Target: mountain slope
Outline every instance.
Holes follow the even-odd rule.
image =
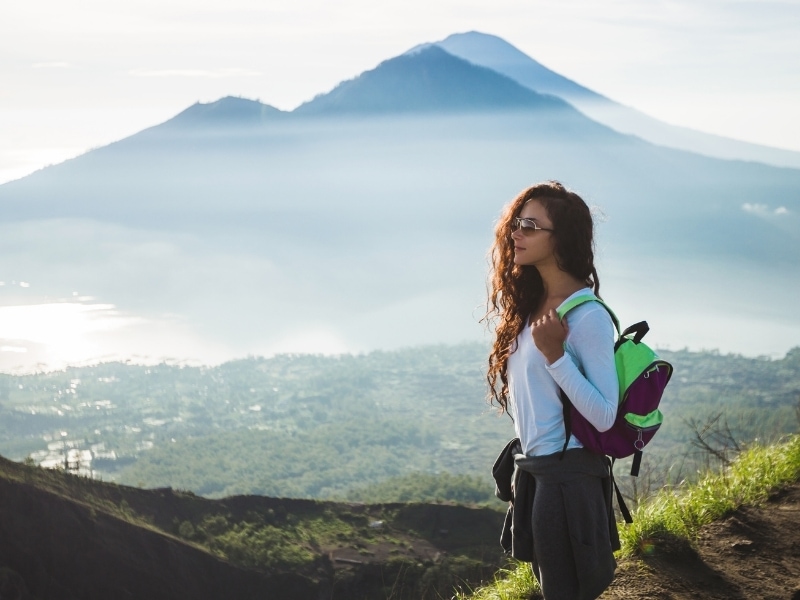
[[[65,494],[41,487],[36,479],[44,479],[30,467],[18,466],[0,457],[0,583],[8,597],[69,600],[97,600],[111,598],[149,598],[163,600],[210,600],[223,597],[305,600],[315,596],[319,584],[302,574],[266,573],[236,566],[205,550],[106,510],[100,507],[110,504],[110,493],[101,484],[77,477],[64,479],[65,486],[81,489],[82,501],[77,501]],[[150,492],[154,499],[165,496],[163,492]],[[115,500],[123,507],[127,506],[123,496]],[[49,479],[57,479],[60,475],[52,474]]]
[[[499,37],[474,31],[466,33],[452,35],[436,44],[450,53],[476,64],[492,69],[539,93],[555,95],[569,102],[588,116],[623,133],[630,133],[656,144],[724,159],[752,160],[780,166],[800,168],[800,153],[731,139],[664,123],[632,108],[619,104],[548,69]]]

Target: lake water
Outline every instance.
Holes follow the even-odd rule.
[[[249,290],[264,297],[250,305],[250,314],[238,314],[248,308],[212,286],[202,298],[196,290],[186,313],[161,311],[148,307],[131,307],[107,297],[101,300],[74,292],[58,297],[40,295],[34,282],[4,282],[0,287],[0,371],[19,372],[55,369],[101,361],[126,360],[141,363],[215,364],[249,355],[270,355],[278,353],[354,353],[427,344],[489,340],[481,319],[483,284],[476,276],[475,286],[428,290],[367,307],[354,306],[352,310],[323,311],[301,318],[271,303],[272,290]],[[601,267],[602,294],[625,325],[644,319],[652,326],[647,339],[651,345],[665,349],[716,350],[727,353],[778,358],[791,348],[800,345],[800,319],[794,310],[799,285],[780,272],[742,265],[712,267],[670,260],[654,266],[651,262],[609,257]],[[253,335],[241,336],[240,323],[250,319]],[[231,324],[230,335],[225,335],[227,323]]]

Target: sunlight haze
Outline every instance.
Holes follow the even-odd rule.
[[[489,340],[483,323],[487,253],[502,204],[535,180],[559,178],[606,214],[598,228],[604,294],[626,322],[645,317],[651,324],[650,344],[669,349],[705,349],[777,357],[799,344],[800,324],[792,308],[800,291],[797,255],[800,244],[800,35],[800,1],[613,1],[385,2],[301,0],[297,2],[142,0],[122,5],[94,0],[33,0],[0,6],[0,281],[0,371],[31,370],[109,359],[214,364],[237,357],[283,353],[358,353],[418,345]]]

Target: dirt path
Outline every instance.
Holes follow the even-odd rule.
[[[629,562],[621,565],[614,583],[602,596],[602,600],[625,599],[651,599],[680,600],[689,599],[730,600],[800,600],[800,483],[776,494],[761,508],[741,508],[725,519],[704,528],[695,547],[672,540],[657,540],[653,553],[642,560]]]

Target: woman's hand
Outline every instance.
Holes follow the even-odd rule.
[[[549,364],[553,363],[563,356],[564,352],[563,346],[568,333],[568,327],[566,322],[559,319],[555,309],[551,309],[543,317],[535,321],[532,325],[532,335],[535,345],[545,357]]]

